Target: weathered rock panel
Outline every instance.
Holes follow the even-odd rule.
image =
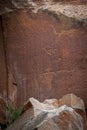
[[[19,104],[23,102],[27,99],[32,96],[38,99],[42,100],[46,98],[53,98],[51,97],[59,98],[65,94],[70,93],[74,93],[83,98],[86,103],[87,97],[87,78],[86,80],[87,74],[87,29],[83,27],[74,26],[72,27],[66,24],[56,20],[56,19],[46,14],[33,14],[28,12],[30,11],[23,11],[19,11],[12,13],[8,14],[7,16],[3,16],[3,22],[5,38],[5,43],[8,56],[9,66],[11,72],[14,76],[15,80],[17,84],[17,104]]]
[[[7,73],[6,64],[5,51],[4,45],[3,41],[4,43],[3,39],[2,26],[2,20],[0,16],[0,96],[4,97],[2,98],[7,98]]]

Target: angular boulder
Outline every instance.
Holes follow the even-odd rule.
[[[9,127],[8,126],[7,130],[45,130],[43,129],[50,130],[86,130],[86,118],[85,109],[84,105],[83,100],[73,94],[67,94],[69,95],[65,95],[62,99],[58,101],[57,99],[48,99],[43,102],[40,102],[32,97],[25,103],[25,109],[27,105],[27,109],[28,108],[26,112],[23,112],[25,113]],[[29,107],[30,105],[30,109]]]

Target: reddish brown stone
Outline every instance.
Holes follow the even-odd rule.
[[[6,104],[4,100],[0,97],[0,123],[2,124],[6,124],[7,120],[6,122]]]
[[[6,16],[3,16],[3,24],[4,28],[5,40],[6,50],[8,55],[9,67],[14,77],[17,84],[17,104],[23,104],[28,98],[33,96],[37,99],[43,100],[47,98],[55,98],[59,99],[62,96],[68,93],[75,93],[76,95],[81,97],[85,102],[86,104],[87,98],[87,57],[87,31],[86,27],[80,27],[79,23],[73,26],[71,23],[70,25],[61,23],[53,18],[49,16],[46,14],[41,14],[37,15],[28,13],[30,12],[24,11],[19,11],[10,14]],[[68,23],[68,18],[67,21]]]
[[[24,105],[24,107],[22,113],[26,112],[28,109],[32,109],[33,107],[30,101],[27,101]]]
[[[71,94],[66,94],[68,95],[64,95],[60,100],[59,98],[59,106],[66,105],[75,109],[77,109],[81,110],[85,112],[85,108],[83,100],[79,97],[75,96],[77,95]]]
[[[2,19],[0,16],[0,96],[6,99],[7,97],[7,69],[6,62],[5,51],[3,37],[3,32],[2,23]]]

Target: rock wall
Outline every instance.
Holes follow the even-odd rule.
[[[2,98],[7,98],[7,83],[8,85],[7,80],[7,74],[6,63],[5,50],[3,42],[4,42],[3,39],[2,25],[2,20],[0,16],[0,96],[4,97]]]
[[[7,93],[9,100],[18,105],[22,104],[25,101],[32,96],[41,101],[47,98],[59,98],[64,95],[68,93],[74,93],[82,98],[86,104],[87,98],[87,81],[86,76],[87,78],[87,26],[85,20],[87,16],[81,17],[77,19],[78,17],[69,17],[62,13],[55,10],[55,8],[50,8],[51,6],[47,10],[48,5],[43,7],[34,8],[34,12],[37,11],[42,10],[42,12],[36,13],[32,13],[30,9],[18,9],[11,12],[2,16],[2,24],[4,39],[4,45],[6,52],[6,57],[7,61],[6,62],[7,66],[4,67],[2,63],[3,68],[2,70],[6,69],[8,77],[5,81],[3,76],[1,81],[5,82],[8,78],[8,83],[5,89]],[[0,90],[2,94],[2,87],[1,86]],[[69,13],[71,12],[67,12],[67,14]],[[6,74],[6,72],[2,75]]]

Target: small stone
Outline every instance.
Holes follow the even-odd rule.
[[[75,109],[77,109],[85,111],[85,108],[83,100],[79,97],[75,96],[77,95],[71,94],[66,94],[68,95],[64,95],[59,101],[59,106],[66,105]]]

